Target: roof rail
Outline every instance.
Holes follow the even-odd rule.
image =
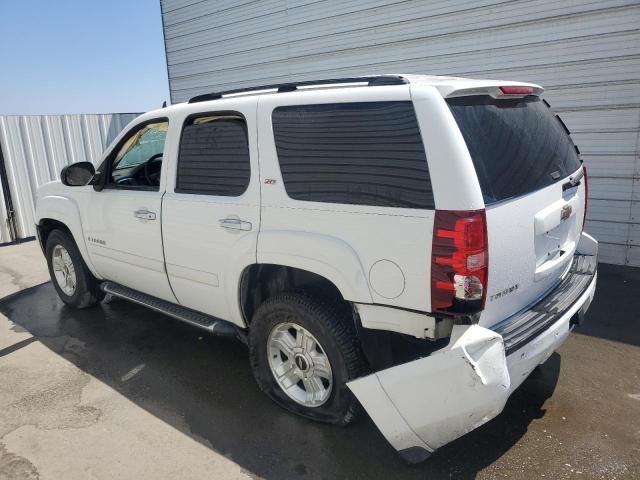
[[[279,92],[289,92],[297,90],[298,87],[315,86],[355,83],[365,83],[369,86],[381,86],[409,84],[407,79],[398,75],[378,75],[374,76],[352,77],[331,79],[304,81],[250,87],[209,93],[196,96],[189,99],[187,103],[194,103],[219,99],[226,95],[230,95],[244,93],[248,93],[265,90],[276,90]]]

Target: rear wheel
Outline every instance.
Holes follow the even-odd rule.
[[[249,344],[252,369],[257,382],[262,390],[279,405],[296,414],[319,421],[341,425],[346,425],[354,419],[358,404],[345,383],[362,374],[364,362],[357,342],[354,328],[347,319],[342,318],[337,309],[333,305],[305,294],[295,293],[285,293],[273,297],[264,302],[255,313],[249,330]]]
[[[64,303],[74,308],[81,309],[89,307],[97,303],[105,296],[99,287],[99,283],[93,276],[86,265],[74,241],[68,233],[62,230],[54,230],[48,235],[46,246],[46,256],[51,280],[59,296]]]
[[[278,324],[272,329],[267,342],[267,356],[271,372],[276,382],[287,396],[304,407],[314,407],[321,406],[329,399],[333,386],[333,377],[330,360],[320,342],[305,328],[295,322],[283,322]]]

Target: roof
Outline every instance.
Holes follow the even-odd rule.
[[[542,87],[533,83],[483,79],[472,79],[459,77],[412,74],[386,74],[382,75],[313,80],[256,86],[223,91],[217,91],[192,97],[187,103],[196,103],[224,98],[250,95],[271,94],[277,92],[285,92],[302,91],[320,88],[350,88],[367,86],[371,87],[386,86],[419,85],[435,87],[443,97],[466,95],[485,93],[489,90],[497,91],[499,86],[526,86],[533,87],[538,95],[543,91]],[[177,107],[181,103],[168,108]]]

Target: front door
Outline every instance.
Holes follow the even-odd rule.
[[[233,108],[186,116],[182,129],[174,188],[169,181],[163,203],[163,234],[167,272],[175,295],[182,305],[241,325],[242,321],[238,307],[238,281],[244,268],[256,261],[256,249],[260,215],[260,187],[257,172],[257,148],[255,127],[255,99],[238,99],[232,102]]]
[[[175,301],[165,272],[161,233],[161,208],[163,191],[160,187],[164,149],[168,123],[167,119],[158,119],[135,126],[119,143],[101,167],[106,178],[103,190],[93,191],[83,217],[87,244],[92,263],[101,277],[169,301]]]

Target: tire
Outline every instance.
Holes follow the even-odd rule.
[[[84,309],[94,305],[104,298],[104,293],[99,289],[100,284],[92,275],[82,257],[73,238],[66,231],[55,229],[48,236],[45,250],[48,267],[52,283],[62,301],[67,305],[76,309]],[[69,279],[66,283],[61,277]],[[62,272],[59,266],[63,265]],[[63,264],[59,263],[62,258]],[[70,266],[66,264],[70,261]]]
[[[314,420],[343,426],[353,422],[359,411],[359,403],[345,384],[361,375],[365,369],[365,363],[357,339],[354,326],[340,315],[338,309],[332,303],[318,299],[304,293],[284,293],[267,299],[255,312],[249,330],[249,352],[253,374],[261,390],[279,405],[293,413]],[[274,349],[274,339],[287,337],[288,334],[297,341],[299,337],[307,345],[317,344],[309,350],[294,354],[291,363],[279,348]],[[276,378],[275,370],[293,372],[292,379],[284,378],[290,386],[286,390]],[[323,356],[329,360],[330,375],[324,361],[317,361]],[[298,377],[295,373],[310,376],[294,383]],[[297,396],[308,397],[303,400],[291,398]],[[308,332],[300,337],[301,331]],[[294,338],[292,329],[296,331]]]

